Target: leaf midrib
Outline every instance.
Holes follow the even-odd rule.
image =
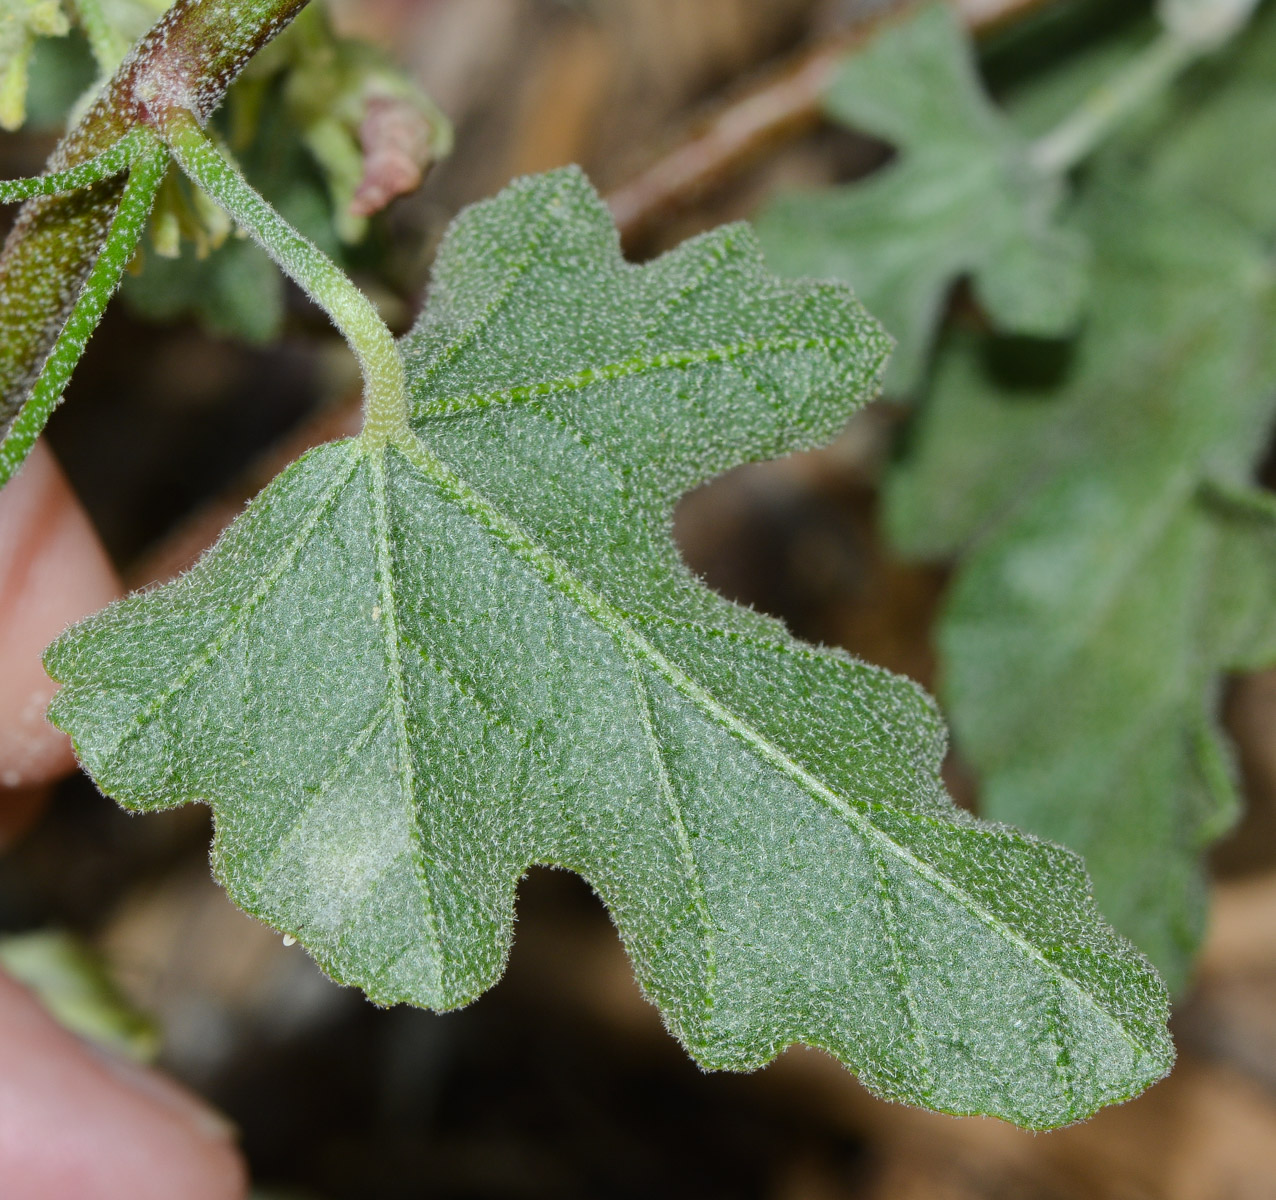
[[[410,850],[411,860],[425,910],[426,929],[434,945],[432,987],[436,994],[442,992],[444,956],[433,897],[422,850],[424,841],[419,824],[412,750],[407,728],[406,691],[400,649],[401,642],[389,531],[384,456],[369,455],[373,486],[374,539],[380,600],[378,623],[383,634],[387,679],[394,718],[400,800],[408,809],[408,822],[414,833]]]
[[[539,576],[543,583],[579,606],[617,642],[633,670],[644,661],[701,711],[810,794],[849,822],[866,840],[871,839],[1033,961],[1046,976],[1069,987],[1116,1028],[1123,1039],[1140,1055],[1151,1053],[1115,1015],[1029,941],[946,876],[880,830],[846,800],[741,719],[631,627],[605,598],[586,585],[572,568],[547,549],[436,456],[415,435],[374,449],[381,455],[397,450],[444,499],[453,503],[503,545],[509,553]],[[1025,847],[1035,844],[1024,838]]]

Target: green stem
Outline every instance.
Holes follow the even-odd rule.
[[[1092,93],[1075,112],[1033,144],[1029,151],[1031,160],[1047,174],[1063,174],[1075,167],[1135,111],[1167,87],[1178,74],[1203,54],[1203,46],[1166,30],[1122,72]]]
[[[114,177],[129,169],[155,140],[153,134],[136,127],[106,150],[69,168],[37,176],[14,180],[0,180],[0,204],[16,203],[38,196],[65,195]]]
[[[191,112],[173,108],[160,116],[161,133],[179,164],[192,180],[218,204],[266,250],[281,268],[329,315],[358,358],[365,382],[365,435],[375,442],[402,441],[409,436],[406,375],[395,341],[371,302],[359,291],[339,267],[281,217],[265,199],[251,187],[231,160],[209,139]]]
[[[62,396],[72,373],[136,247],[168,163],[167,153],[157,148],[135,160],[106,239],[83,288],[46,361],[31,392],[0,443],[0,486],[4,485],[20,467]]]
[[[99,70],[105,76],[111,76],[129,52],[129,45],[110,24],[98,0],[73,0],[73,6],[80,25],[84,32]]]

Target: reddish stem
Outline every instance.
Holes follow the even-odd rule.
[[[182,105],[206,120],[246,62],[292,20],[308,0],[179,0],[139,42],[85,115],[54,151],[47,168],[54,171],[78,164],[109,148],[136,124],[154,124],[162,109]],[[69,316],[97,258],[121,197],[123,179],[116,177],[69,196],[39,197],[24,203],[0,253],[0,437],[18,412]]]

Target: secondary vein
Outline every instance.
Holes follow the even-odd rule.
[[[441,397],[416,409],[412,419],[423,421],[480,412],[503,405],[512,405],[581,391],[591,386],[668,370],[685,370],[704,365],[727,364],[752,357],[815,349],[849,348],[850,342],[846,338],[810,337],[761,338],[699,349],[667,351],[653,356],[638,355],[596,367],[587,367],[566,375],[496,390]]]
[[[103,764],[102,773],[106,777],[124,749],[147,727],[161,709],[219,657],[234,635],[244,627],[254,612],[288,571],[355,473],[359,460],[357,454],[351,453],[345,469],[330,484],[318,498],[292,540],[285,545],[270,569],[263,575],[244,603],[228,610],[228,616],[205,644],[200,655],[187,665],[147,707],[136,714]],[[117,788],[113,793],[120,798],[123,793]]]

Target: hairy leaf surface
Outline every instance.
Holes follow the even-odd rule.
[[[981,301],[997,327],[1023,334],[1054,335],[1074,326],[1084,291],[1085,241],[1053,219],[1061,196],[1058,181],[1032,166],[1025,141],[984,95],[967,39],[951,6],[939,3],[881,34],[868,49],[849,58],[827,93],[826,108],[832,118],[897,146],[899,158],[866,179],[840,187],[779,197],[760,216],[757,227],[770,262],[785,275],[835,276],[848,282],[900,344],[886,381],[889,390],[908,394],[919,385],[951,285],[969,274]]]
[[[1188,81],[1179,104],[1095,164],[1080,219],[1097,252],[1092,307],[1083,337],[1055,350],[966,335],[952,338],[940,357],[928,406],[888,490],[888,523],[898,545],[917,556],[965,553],[939,632],[946,695],[960,746],[982,774],[982,811],[1070,845],[1084,855],[1104,914],[1146,951],[1175,986],[1182,983],[1205,920],[1201,850],[1230,826],[1238,807],[1232,766],[1217,714],[1221,672],[1276,662],[1276,523],[1270,496],[1250,490],[1254,467],[1268,443],[1276,394],[1276,202],[1271,108],[1276,64],[1276,22],[1270,17],[1237,57]]]
[[[370,434],[314,450],[284,472],[185,579],[118,604],[70,631],[47,654],[50,672],[65,683],[52,712],[103,789],[139,810],[203,799],[216,813],[215,869],[238,903],[301,940],[330,974],[379,1000],[451,1009],[495,983],[509,951],[516,882],[533,862],[581,873],[609,906],[644,990],[694,1057],[708,1067],[751,1069],[794,1041],[828,1048],[881,1094],[950,1111],[994,1113],[1034,1127],[1068,1122],[1144,1087],[1170,1065],[1163,988],[1144,960],[1099,919],[1077,857],[956,810],[938,779],[945,734],[929,699],[911,683],[838,652],[799,644],[772,620],[711,594],[681,564],[669,532],[676,497],[726,467],[825,441],[876,387],[889,342],[843,287],[774,280],[746,227],[722,229],[641,268],[624,263],[608,213],[576,171],[524,180],[459,217],[440,251],[426,315],[403,343],[413,394],[412,435],[384,443]]]

